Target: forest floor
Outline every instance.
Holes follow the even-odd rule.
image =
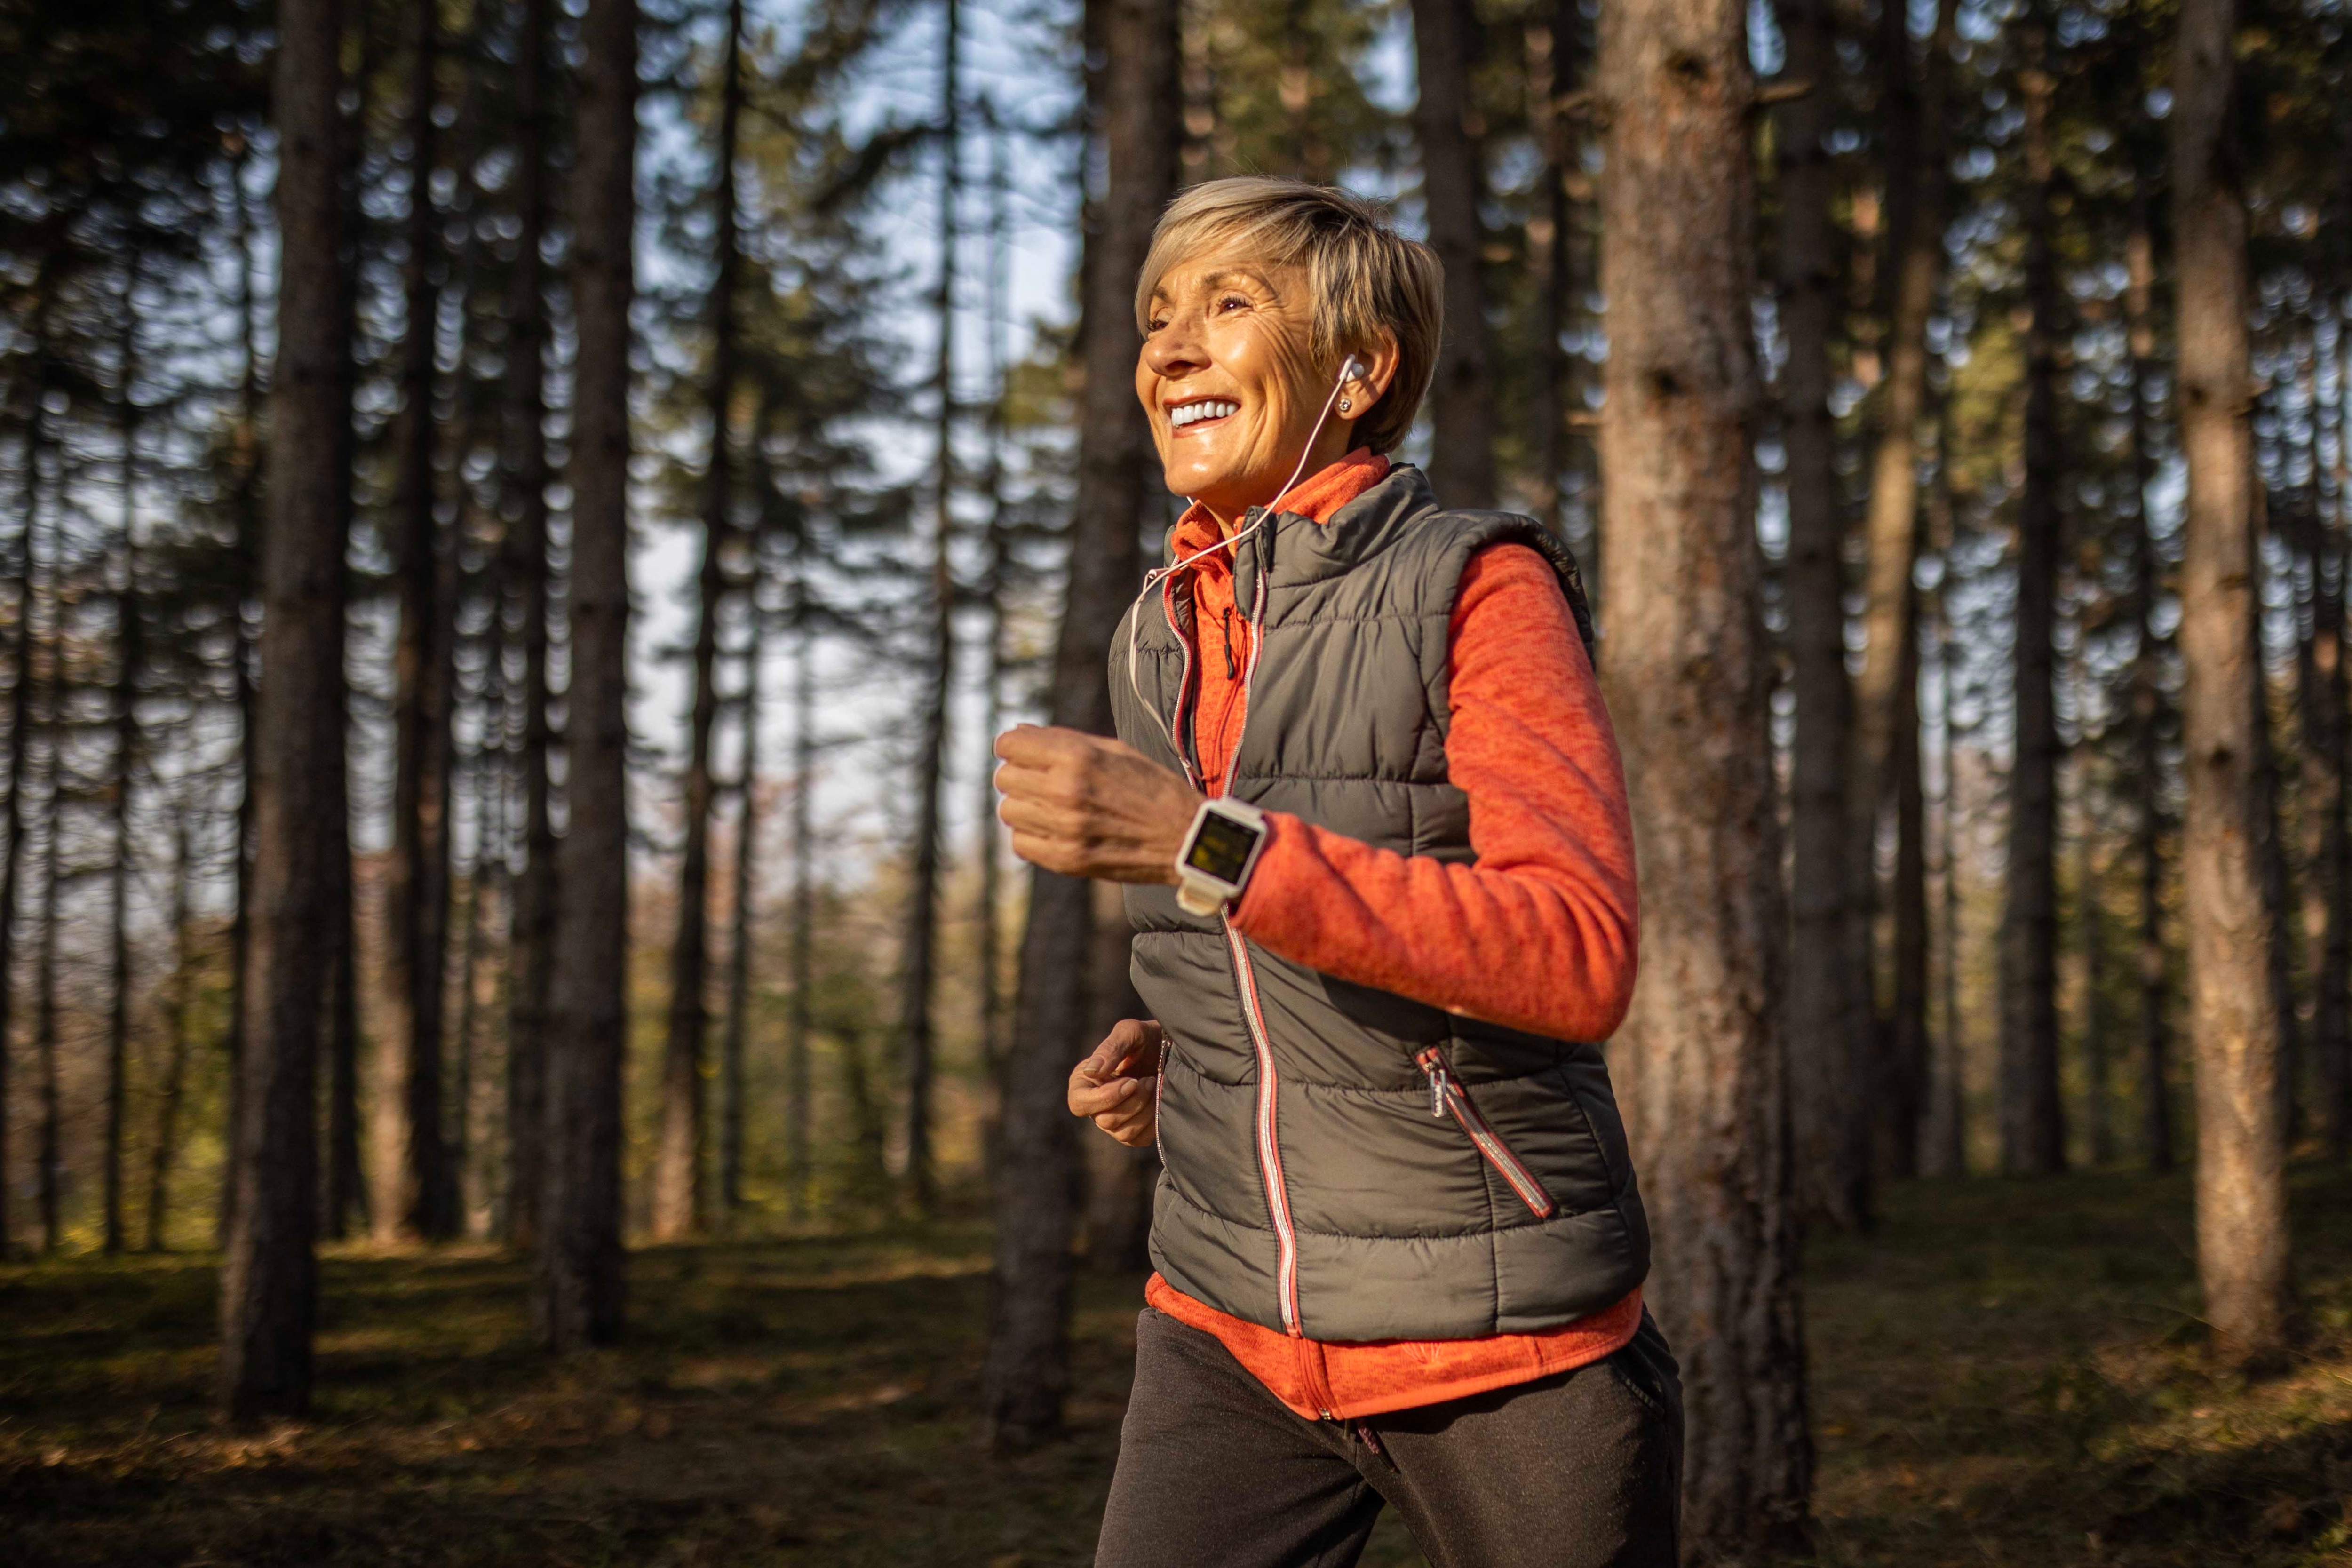
[[[646,1249],[632,1258],[633,1334],[626,1347],[552,1369],[530,1348],[520,1264],[486,1250],[400,1257],[341,1251],[326,1261],[315,1419],[258,1437],[226,1435],[209,1422],[215,1266],[202,1256],[66,1260],[0,1268],[0,1562],[17,1568],[81,1565],[943,1564],[1024,1568],[1086,1563],[1116,1441],[1139,1289],[1134,1278],[1089,1278],[1081,1288],[1069,1438],[1017,1460],[984,1459],[971,1435],[988,1295],[986,1232],[974,1224],[872,1234]],[[2352,1179],[2306,1168],[2295,1173],[2295,1218],[2308,1336],[2287,1371],[2252,1384],[2207,1366],[2195,1310],[2187,1182],[2115,1174],[1914,1185],[1892,1192],[1877,1235],[1818,1243],[1807,1271],[1808,1316],[1819,1453],[1820,1565],[2352,1564]],[[1422,1561],[1387,1521],[1367,1562],[1386,1568]]]

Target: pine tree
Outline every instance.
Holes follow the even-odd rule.
[[[1111,729],[1103,665],[1110,637],[1141,575],[1139,532],[1150,468],[1146,430],[1132,395],[1134,345],[1130,281],[1139,269],[1155,219],[1175,187],[1178,153],[1177,10],[1173,0],[1088,0],[1087,28],[1102,44],[1102,68],[1087,83],[1087,110],[1106,146],[1108,184],[1086,241],[1079,338],[1084,389],[1066,600],[1055,646],[1049,712],[1052,722],[1100,733]],[[1095,940],[1092,891],[1084,880],[1033,872],[1006,1068],[995,1192],[997,1291],[983,1381],[982,1420],[989,1443],[1001,1449],[1023,1447],[1059,1428],[1068,1378],[1067,1324],[1077,1148],[1063,1100],[1068,1065],[1086,1050]]]
[[[623,1330],[625,1282],[621,1226],[621,1079],[627,967],[626,676],[630,342],[637,115],[637,10],[634,0],[592,0],[581,30],[582,64],[577,80],[572,283],[577,321],[576,403],[569,478],[574,499],[570,604],[572,679],[567,700],[569,831],[561,843],[547,1049],[545,1150],[535,1316],[542,1342],[558,1352],[613,1342]]]
[[[1603,547],[1612,574],[1602,675],[1633,797],[1643,887],[1644,982],[1613,1045],[1654,1239],[1650,1296],[1681,1361],[1690,1434],[1682,1489],[1685,1560],[1735,1563],[1802,1542],[1811,1480],[1782,1025],[1778,1013],[1786,916],[1766,709],[1773,660],[1763,627],[1751,444],[1759,395],[1750,351],[1754,196],[1747,130],[1754,107],[1743,7],[1730,0],[1632,0],[1603,11],[1596,85],[1608,116],[1601,284],[1608,304],[1607,417],[1601,428]]]
[[[278,353],[273,376],[261,684],[256,708],[254,922],[247,988],[251,1014],[239,1077],[235,1215],[222,1271],[222,1406],[234,1422],[304,1414],[310,1403],[316,1292],[317,1157],[315,1085],[326,877],[319,826],[322,812],[342,808],[328,793],[326,753],[342,743],[335,721],[342,675],[341,506],[339,300],[341,296],[337,95],[341,8],[335,0],[280,0],[274,107],[279,139],[278,204],[280,258]]]
[[[2189,995],[2198,1094],[2198,1249],[2206,1314],[2221,1350],[2235,1361],[2273,1357],[2284,1343],[2288,1301],[2288,1239],[2277,1080],[2279,1022],[2269,972],[2273,922],[2261,898],[2257,710],[2263,703],[2257,625],[2256,510],[2251,429],[2246,211],[2234,158],[2234,7],[2230,0],[2184,0],[2176,40],[2171,139],[2174,234],[2178,258],[2179,426],[2189,478],[2179,637],[2188,682],[2183,705],[2189,790],[2182,856],[2189,948]]]

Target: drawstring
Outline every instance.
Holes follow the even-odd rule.
[[[1229,681],[1238,679],[1240,673],[1240,668],[1234,652],[1234,635],[1233,625],[1234,606],[1228,604],[1223,610],[1223,650],[1226,668],[1226,677]]]

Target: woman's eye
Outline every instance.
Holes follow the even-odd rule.
[[[1220,300],[1217,306],[1220,310],[1246,308],[1248,302],[1244,297],[1229,295]]]

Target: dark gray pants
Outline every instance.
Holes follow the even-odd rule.
[[[1606,1359],[1574,1371],[1490,1393],[1350,1423],[1304,1420],[1286,1409],[1211,1336],[1148,1309],[1139,1321],[1136,1374],[1096,1561],[1097,1568],[1347,1568],[1357,1562],[1383,1504],[1394,1504],[1433,1568],[1675,1568],[1683,1430],[1678,1369],[1646,1311],[1635,1340]]]

